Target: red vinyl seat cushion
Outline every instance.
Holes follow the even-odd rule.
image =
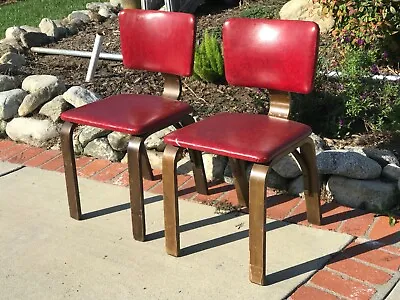
[[[73,123],[91,126],[125,133],[133,135],[141,135],[154,132],[180,121],[186,115],[192,112],[192,108],[186,103],[164,98],[159,96],[126,94],[122,94],[109,97],[65,112],[61,114],[61,119]]]
[[[192,149],[258,163],[266,163],[270,162],[278,155],[310,135],[312,131],[309,126],[294,121],[262,115],[231,113],[221,113],[216,115],[195,123],[173,132],[164,137],[165,143],[184,148]]]

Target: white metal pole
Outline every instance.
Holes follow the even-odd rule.
[[[172,0],[166,0],[164,1],[165,3],[167,12],[168,11],[172,11]]]
[[[102,43],[105,37],[101,34],[96,34],[96,36],[93,49],[91,58],[89,64],[88,70],[85,81],[87,82],[91,82],[93,78],[97,65],[102,47]]]
[[[60,49],[51,48],[35,47],[29,48],[32,52],[44,54],[59,55],[73,56],[78,57],[91,58],[93,52],[87,51],[70,50]],[[122,54],[116,54],[100,52],[99,57],[101,59],[120,61],[123,61]]]
[[[141,8],[146,10],[147,8],[147,0],[141,0]]]

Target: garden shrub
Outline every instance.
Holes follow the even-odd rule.
[[[272,11],[266,6],[258,5],[254,5],[256,6],[251,6],[240,13],[240,17],[247,18],[260,18],[273,19],[275,15],[273,11]]]
[[[199,46],[196,47],[194,63],[194,75],[199,78],[207,82],[212,82],[216,83],[224,81],[224,66],[221,48],[221,45],[218,40],[216,36],[208,33],[208,30],[205,30],[204,33],[203,38]]]
[[[363,48],[371,48],[390,49],[395,52],[400,50],[400,1],[396,0],[313,0],[323,5],[323,11],[332,13],[335,20],[335,24],[332,33],[340,42]]]
[[[347,52],[343,61],[336,69],[341,72],[341,76],[336,78],[327,77],[324,61],[320,62],[315,85],[315,90],[312,94],[304,96],[298,95],[294,96],[293,118],[313,126],[313,130],[326,136],[343,137],[357,132],[391,130],[400,130],[400,81],[376,80],[370,77],[379,72],[379,68],[375,63],[377,59],[377,51],[353,49]]]

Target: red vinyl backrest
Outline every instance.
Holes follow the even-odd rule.
[[[225,75],[228,83],[232,85],[254,87],[306,94],[312,92],[318,53],[319,37],[319,27],[315,22],[301,21],[233,18],[226,21],[223,26],[223,50],[225,69]]]
[[[136,69],[173,74],[181,76],[188,76],[192,75],[195,37],[195,17],[190,14],[173,12],[169,12],[134,9],[125,9],[119,13],[120,39],[123,62],[126,68]]]

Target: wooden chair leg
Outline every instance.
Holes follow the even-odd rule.
[[[190,159],[191,161],[194,178],[195,182],[196,190],[199,194],[208,195],[209,191],[208,190],[207,181],[205,173],[203,161],[201,151],[189,150]]]
[[[307,212],[307,216],[308,222],[317,225],[321,225],[321,219],[320,196],[320,186],[318,173],[316,163],[316,158],[314,142],[311,138],[307,138],[306,142],[300,147],[300,154],[297,150],[293,152],[294,156],[299,163],[303,173],[304,183],[304,193],[306,204]]]
[[[143,146],[141,149],[142,170],[142,174],[144,179],[150,180],[153,181],[154,179],[154,177],[151,165],[148,157],[146,148]]]
[[[269,167],[264,165],[254,164],[250,175],[249,192],[249,238],[250,260],[250,281],[260,285],[265,285],[266,261],[266,234],[265,230],[266,214],[265,196],[267,175]]]
[[[200,151],[189,149],[190,160],[191,160],[194,178],[197,192],[204,195],[208,195],[209,191],[208,190],[207,181],[205,173],[204,166],[202,158],[202,155]],[[195,121],[192,116],[188,115],[180,122],[182,126],[182,127],[195,123]]]
[[[133,236],[135,240],[141,241],[145,241],[145,222],[144,199],[143,191],[142,168],[142,154],[144,146],[143,142],[143,138],[132,136],[129,142],[127,150],[128,156],[128,163],[129,181],[130,193],[131,213]]]
[[[165,234],[165,243],[167,254],[174,256],[179,256],[180,248],[179,219],[179,211],[177,191],[177,174],[176,170],[179,153],[182,149],[169,145],[168,144],[164,151],[163,158],[163,166],[162,168],[163,176],[164,212]]]
[[[231,158],[229,158],[229,162],[231,167],[234,183],[239,204],[242,206],[248,207],[249,205],[249,184],[246,175],[246,165],[245,161],[237,159]]]
[[[80,200],[78,183],[74,150],[73,145],[73,131],[77,124],[66,122],[62,125],[61,132],[61,148],[63,157],[66,185],[69,208],[71,217],[77,220],[80,220],[82,216]]]

